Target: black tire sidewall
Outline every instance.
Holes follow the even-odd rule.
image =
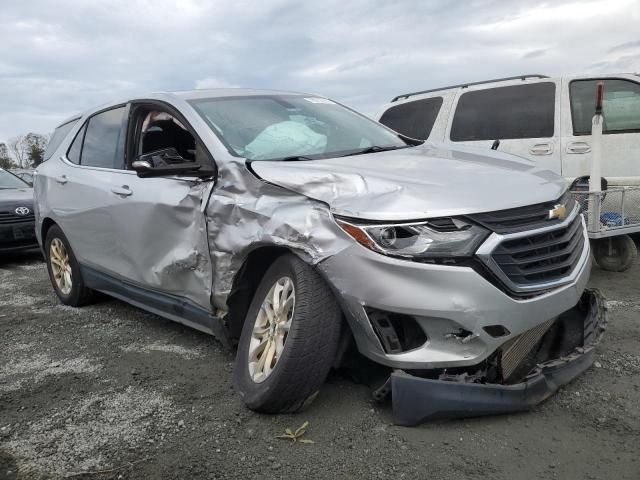
[[[292,375],[296,375],[296,370],[303,370],[311,366],[303,365],[296,359],[292,362],[292,357],[301,352],[293,351],[301,346],[292,339],[305,335],[310,323],[314,321],[301,297],[300,284],[310,279],[299,278],[301,275],[318,274],[299,268],[295,268],[295,262],[301,262],[306,268],[310,268],[295,256],[289,254],[278,258],[265,274],[254,295],[246,316],[237,352],[234,376],[234,383],[249,408],[261,411],[274,413],[286,411],[296,411],[313,400],[331,365],[317,365],[319,372],[309,375],[304,383],[300,382],[297,386],[291,384]],[[248,366],[248,356],[250,340],[257,315],[268,292],[276,281],[285,276],[291,278],[294,284],[296,297],[291,327],[281,355],[272,373],[262,383],[255,383],[250,376]],[[292,392],[292,386],[299,400],[283,409],[275,406],[284,392]],[[327,312],[327,333],[330,338],[333,330],[331,322],[336,320],[331,318],[331,312]],[[338,333],[340,327],[338,314],[336,330]],[[329,349],[329,355],[334,356],[336,352]],[[338,334],[334,335],[337,348]],[[329,338],[327,343],[334,341]]]
[[[66,305],[78,306],[83,303],[85,293],[85,289],[79,265],[68,241],[61,229],[57,225],[53,225],[47,232],[44,246],[47,268],[51,283],[59,299]],[[52,241],[57,237],[63,244],[69,257],[72,273],[72,287],[70,293],[66,295],[60,291],[54,279],[50,258],[50,248]]]
[[[609,238],[595,240],[593,249],[594,257],[598,265],[605,271],[620,272],[626,270],[631,267],[637,255],[637,249],[632,238],[627,235],[622,235]],[[615,242],[615,248],[620,254],[615,257],[608,256],[608,241]]]

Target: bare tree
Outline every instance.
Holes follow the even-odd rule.
[[[9,169],[15,167],[15,164],[14,164],[10,154],[9,149],[5,143],[0,143],[0,168]]]
[[[30,132],[26,134],[22,134],[12,138],[8,142],[8,147],[18,168],[22,168],[35,167],[42,163],[46,146],[48,142],[48,136],[36,133]]]
[[[27,160],[28,147],[25,141],[25,135],[21,134],[8,140],[8,147],[12,155],[15,162],[19,168],[25,168]]]

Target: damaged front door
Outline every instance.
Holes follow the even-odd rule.
[[[140,178],[131,169],[131,163],[142,155],[163,150],[176,149],[171,162],[188,161],[211,162],[206,153],[182,119],[154,104],[132,104],[127,143],[128,189],[113,209],[118,237],[117,273],[127,280],[128,295],[138,290],[140,303],[199,329],[208,331],[215,330],[210,299],[212,273],[207,238],[207,227],[203,209],[211,190],[212,180],[175,176]]]

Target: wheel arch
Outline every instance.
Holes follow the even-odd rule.
[[[47,217],[42,220],[42,222],[40,232],[41,236],[42,246],[44,250],[44,248],[46,237],[48,230],[53,226],[58,224],[52,219],[48,217]]]
[[[231,338],[234,343],[239,339],[249,307],[255,292],[266,271],[275,260],[283,255],[291,253],[305,261],[305,258],[296,251],[287,247],[272,245],[263,245],[251,250],[246,256],[240,268],[236,274],[227,301],[229,311],[227,319],[227,327]],[[340,301],[336,297],[336,302],[342,311],[343,327],[349,330],[348,322],[344,321],[344,311]],[[310,265],[314,269],[326,280],[321,271]],[[328,288],[333,289],[330,284]]]
[[[293,253],[289,248],[271,245],[264,245],[252,249],[246,256],[241,266],[235,275],[227,301],[227,305],[229,309],[227,320],[227,326],[231,339],[236,342],[239,339],[247,312],[253,296],[261,280],[269,266],[279,257],[288,253]]]

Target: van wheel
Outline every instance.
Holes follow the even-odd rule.
[[[78,263],[66,237],[58,226],[54,225],[48,230],[45,241],[45,252],[47,267],[50,279],[56,293],[61,302],[66,305],[77,307],[87,304],[91,299],[93,292],[85,286]]]
[[[597,263],[603,270],[615,272],[625,271],[631,267],[637,255],[637,248],[632,238],[628,235],[621,235],[595,240],[593,242],[593,249],[594,257]]]
[[[278,258],[268,269],[257,288],[247,313],[239,343],[234,374],[234,383],[247,406],[253,410],[269,413],[293,412],[310,403],[317,394],[329,371],[335,358],[341,328],[341,311],[330,289],[316,271],[291,253]]]

